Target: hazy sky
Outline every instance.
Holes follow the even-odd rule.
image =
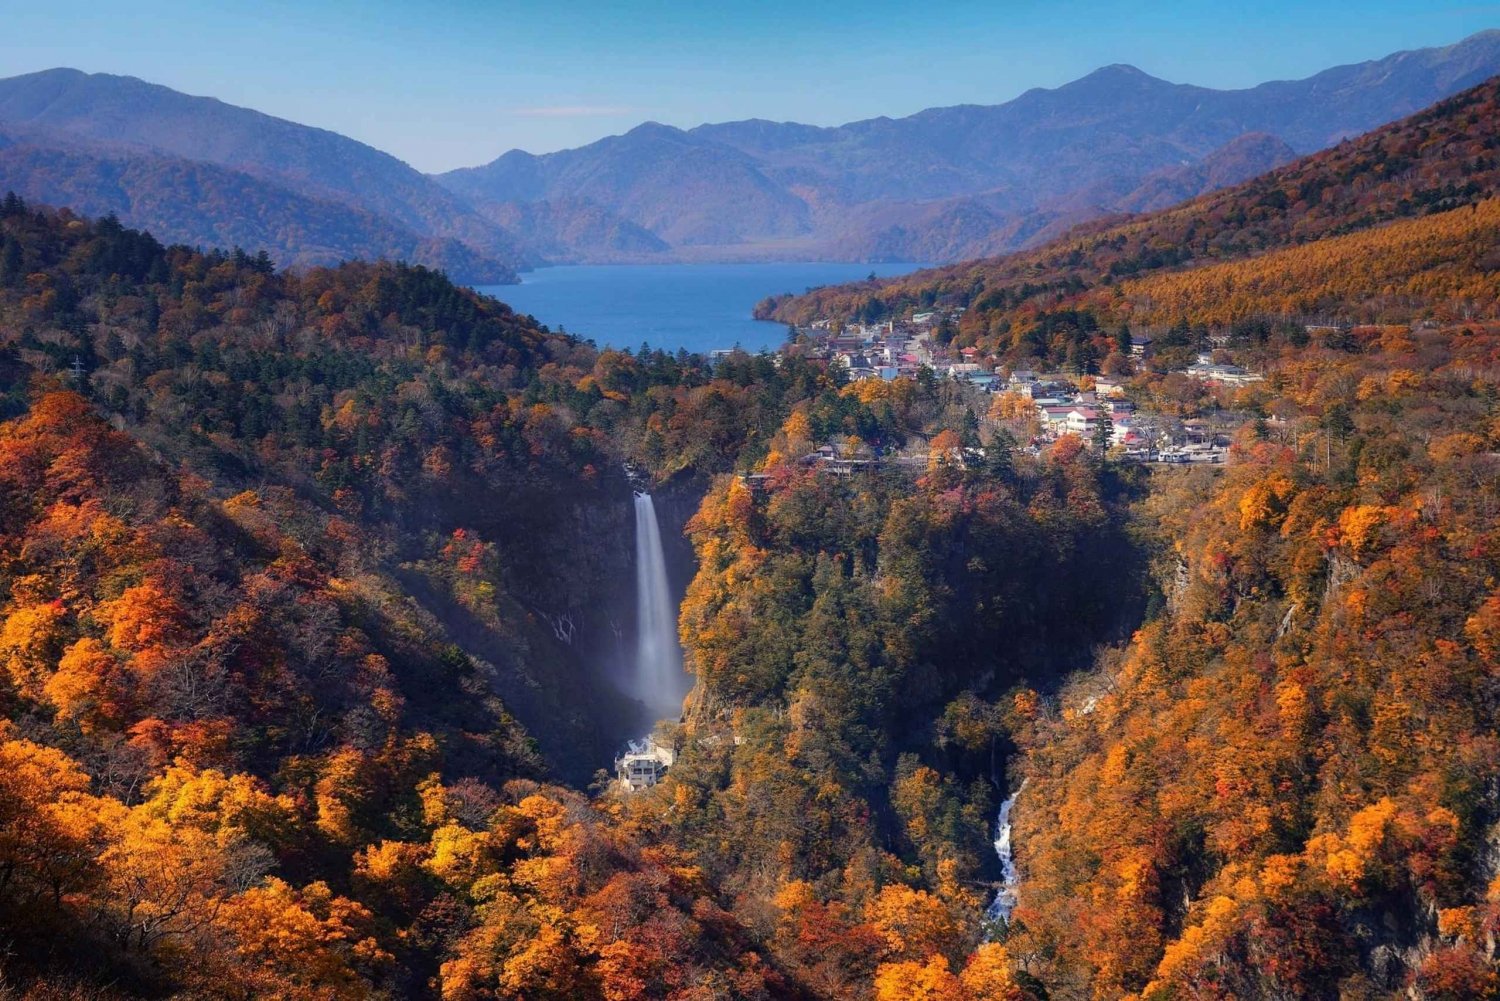
[[[1057,86],[1106,63],[1127,62],[1168,80],[1228,88],[1308,75],[1327,66],[1373,58],[1404,48],[1446,44],[1500,23],[1500,5],[1422,2],[1279,0],[1225,9],[1225,3],[1080,0],[903,3],[886,0],[763,0],[757,3],[657,0],[443,2],[240,0],[0,0],[0,77],[59,66],[130,75],[345,133],[431,171],[486,162],[511,147],[540,152],[581,144],[650,119],[681,126],[751,117],[829,124],[947,104],[1002,102],[1034,86]]]

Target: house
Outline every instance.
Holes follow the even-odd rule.
[[[629,741],[627,752],[615,760],[615,767],[618,780],[626,791],[633,792],[656,785],[675,762],[675,753],[669,748],[662,747],[649,737],[641,741]]]
[[[1102,398],[1123,396],[1125,392],[1124,380],[1116,377],[1100,376],[1095,379],[1094,389],[1095,395]]]
[[[1038,416],[1043,425],[1049,430],[1055,433],[1066,429],[1069,421],[1069,416],[1075,408],[1069,405],[1045,405],[1037,404],[1037,410]]]
[[[1064,422],[1066,430],[1073,433],[1083,435],[1091,434],[1097,426],[1099,421],[1099,412],[1093,408],[1081,407],[1074,407],[1069,409]]]
[[[1152,339],[1149,335],[1137,333],[1132,333],[1130,338],[1131,342],[1131,350],[1130,352],[1133,357],[1143,357],[1146,353],[1152,343]]]
[[[965,364],[951,366],[950,377],[967,383],[986,392],[996,391],[999,385],[998,378],[995,374],[977,365]]]
[[[1067,384],[1051,382],[1039,382],[1030,385],[1029,397],[1039,405],[1071,403],[1075,402],[1075,392],[1072,386]]]

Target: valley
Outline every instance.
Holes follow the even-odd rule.
[[[353,139],[125,77],[57,70],[0,80],[0,997],[39,1001],[202,1000],[665,1001],[1465,1001],[1500,994],[1500,38],[1493,33],[1238,91],[1170,84],[1123,64],[1008,102],[824,127],[751,121],[679,129],[652,123],[584,147],[431,176]]]

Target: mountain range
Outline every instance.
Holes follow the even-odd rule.
[[[1007,103],[930,109],[902,119],[878,118],[831,128],[756,120],[702,126],[686,131],[652,123],[584,147],[540,156],[512,150],[486,166],[443,173],[440,182],[475,201],[532,202],[563,196],[586,198],[656,233],[681,256],[714,258],[825,256],[843,259],[946,260],[979,256],[1043,242],[1066,226],[1101,214],[1152,207],[1239,181],[1414,112],[1500,72],[1500,31],[1489,31],[1448,47],[1403,52],[1372,62],[1334,68],[1303,80],[1226,91],[1166,82],[1127,65],[1111,65],[1055,90],[1034,89]]]
[[[127,223],[145,225],[165,238],[212,245],[245,238],[254,250],[264,247],[281,263],[332,263],[351,257],[391,257],[441,267],[469,280],[507,282],[527,260],[511,233],[483,218],[470,204],[394,157],[340,135],[127,77],[60,69],[0,80],[0,123],[8,137],[0,184],[25,196],[90,211],[114,211]]]
[[[1026,367],[1063,363],[1025,333],[1039,313],[1091,311],[1115,324],[1161,328],[1183,320],[1227,327],[1233,322],[1300,317],[1310,322],[1407,322],[1424,316],[1483,311],[1495,300],[1500,267],[1496,233],[1500,168],[1492,151],[1500,147],[1500,75],[1428,109],[1232,186],[1121,220],[1076,227],[1063,238],[1023,251],[767,299],[755,307],[758,318],[805,326],[820,320],[875,319],[940,309],[958,317],[955,335],[969,345],[995,351]],[[1174,199],[1174,175],[1161,175],[1142,194],[1144,210],[1153,199]],[[1211,169],[1183,180],[1189,183],[1214,177]],[[1253,149],[1266,141],[1250,135],[1242,142]]]
[[[801,259],[948,261],[1034,246],[1089,218],[1154,209],[1235,183],[1413,112],[1500,72],[1500,31],[1486,31],[1451,46],[1417,50],[1238,91],[1169,83],[1129,66],[1111,65],[1057,89],[1034,89],[1004,104],[954,106],[830,127],[752,120],[681,129],[653,122],[582,147],[538,156],[515,149],[486,165],[429,176],[378,150],[334,133],[130,78],[60,69],[0,80],[0,185],[33,199],[117,216],[175,241],[265,248],[282,264],[328,263],[350,257],[391,257],[432,265],[470,282],[512,281],[517,270],[543,263]]]

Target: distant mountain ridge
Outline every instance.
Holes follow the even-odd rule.
[[[366,209],[305,194],[274,182],[210,163],[184,159],[121,144],[98,143],[55,130],[0,123],[0,186],[30,201],[68,207],[89,216],[114,215],[128,223],[148,226],[161,241],[196,246],[234,246],[267,251],[278,264],[289,266],[333,265],[348,259],[397,259],[426,265],[478,282],[502,283],[515,280],[514,268],[485,256],[459,240],[425,236]]]
[[[474,202],[529,202],[564,197],[585,197],[656,234],[675,248],[720,246],[726,255],[744,256],[759,246],[767,256],[828,254],[853,259],[954,259],[1024,247],[1055,232],[1054,223],[1158,206],[1162,197],[1198,195],[1402,117],[1500,72],[1500,31],[1487,31],[1450,46],[1398,53],[1380,60],[1329,69],[1304,80],[1270,82],[1247,90],[1225,91],[1163,81],[1127,65],[1110,65],[1057,89],[1034,89],[1003,105],[933,108],[902,119],[876,118],[830,128],[756,120],[704,125],[687,131],[652,123],[581,148],[537,156],[513,150],[490,164],[439,175],[438,180]],[[1257,132],[1267,137],[1254,149],[1228,145]],[[1168,185],[1167,172],[1186,171]],[[1216,154],[1218,162],[1192,173]]]
[[[767,260],[958,260],[1035,246],[1089,219],[1155,209],[1229,185],[1399,118],[1500,72],[1500,31],[1487,31],[1446,47],[1417,50],[1234,92],[1170,83],[1126,65],[1110,65],[1056,89],[1033,89],[1004,104],[932,108],[901,119],[877,118],[831,127],[753,120],[703,125],[688,131],[652,122],[586,146],[539,156],[514,150],[483,166],[428,177],[380,150],[334,133],[131,78],[61,68],[0,81],[0,128],[7,129],[0,184],[33,199],[107,214],[181,242],[266,249],[282,264],[327,263],[353,257],[387,257],[428,264],[468,282],[509,282],[520,268],[547,263]]]
[[[1234,185],[1147,214],[1081,225],[1041,246],[885,279],[824,287],[803,294],[771,297],[757,306],[756,316],[802,326],[822,319],[881,318],[920,309],[962,309],[958,334],[982,346],[1030,350],[1013,321],[1042,311],[1088,309],[1159,327],[1184,319],[1224,326],[1247,317],[1323,315],[1316,287],[1339,287],[1320,298],[1338,317],[1373,322],[1405,322],[1429,309],[1455,309],[1445,298],[1455,290],[1477,288],[1466,309],[1490,308],[1500,287],[1500,256],[1493,238],[1500,202],[1500,79],[1500,75],[1413,115]],[[1262,137],[1246,137],[1251,148],[1267,145]]]
[[[0,123],[30,127],[31,145],[57,149],[76,139],[92,141],[117,161],[136,156],[137,173],[142,173],[140,156],[164,157],[219,167],[243,176],[235,183],[253,189],[252,181],[268,182],[305,199],[343,206],[373,218],[397,236],[372,255],[362,241],[335,241],[338,256],[405,256],[413,239],[438,249],[422,262],[465,269],[456,275],[467,279],[514,280],[514,269],[528,261],[515,237],[485,218],[460,198],[392,156],[333,132],[305,126],[205,97],[195,97],[130,77],[58,69],[0,80]],[[26,170],[13,161],[0,183],[33,192],[78,186],[78,179]],[[167,219],[150,213],[124,212],[124,221],[165,232],[175,228]],[[216,217],[194,242],[222,243],[218,230],[236,227],[234,220]],[[306,255],[305,247],[268,245],[288,264]],[[299,220],[291,214],[276,225],[295,229]],[[109,203],[110,197],[94,192],[90,205]],[[63,166],[54,158],[53,171]]]

